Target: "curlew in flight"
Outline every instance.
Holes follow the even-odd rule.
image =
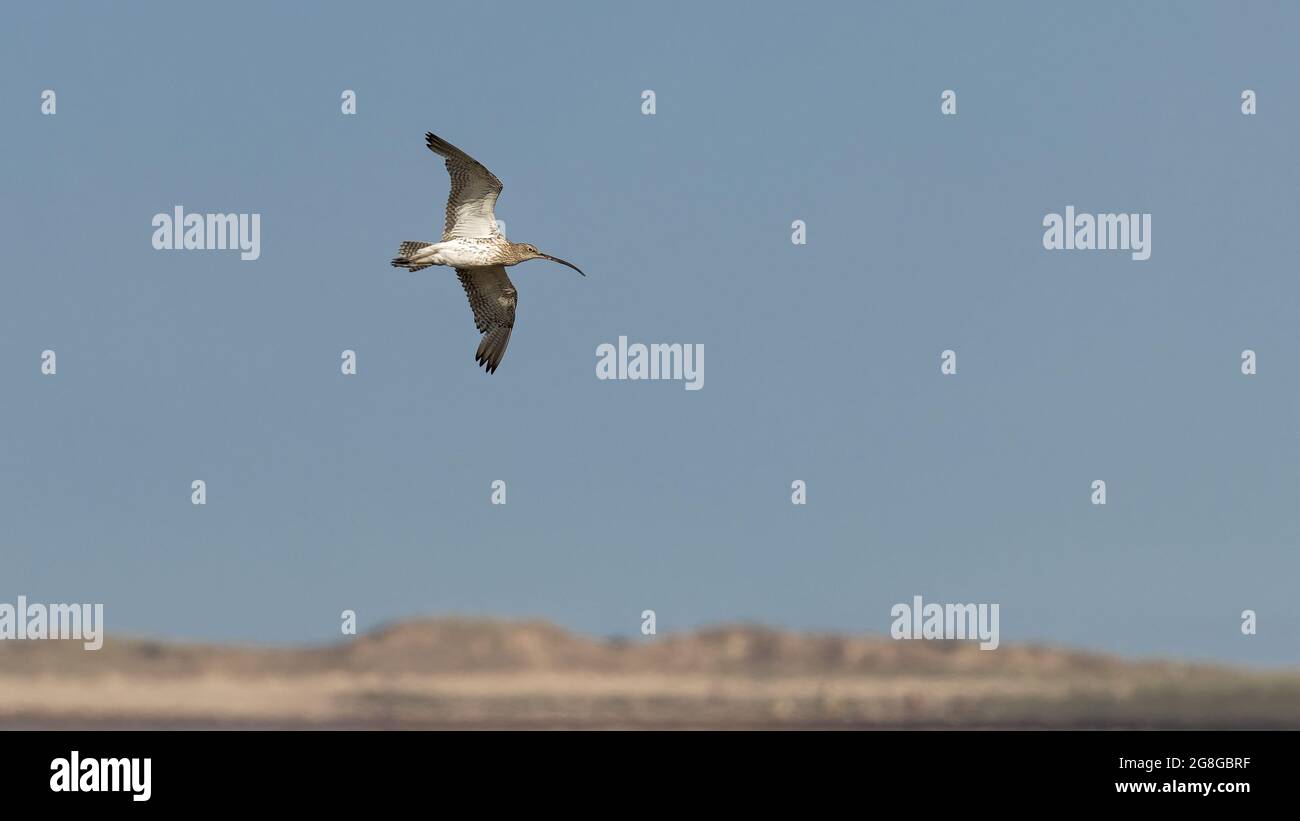
[[[542,253],[534,245],[509,242],[498,228],[494,214],[494,206],[503,187],[499,179],[484,166],[462,151],[434,134],[426,133],[427,147],[443,158],[451,181],[443,235],[440,242],[404,241],[391,264],[414,272],[437,264],[454,267],[470,303],[476,327],[482,335],[475,359],[491,374],[498,368],[507,348],[514,324],[517,293],[504,268],[532,259],[547,259],[572,268],[585,276],[581,270],[567,261]]]

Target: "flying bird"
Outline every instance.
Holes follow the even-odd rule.
[[[493,374],[504,356],[514,326],[517,292],[505,268],[532,259],[546,259],[565,265],[586,276],[578,267],[562,259],[542,253],[532,244],[510,242],[499,229],[493,210],[504,185],[487,168],[464,152],[432,133],[426,133],[427,148],[444,158],[451,184],[441,242],[403,241],[391,265],[415,272],[437,264],[453,267],[468,298],[476,327],[482,335],[475,360]]]

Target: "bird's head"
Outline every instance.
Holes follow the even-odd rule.
[[[535,246],[525,243],[510,243],[518,262],[534,259],[544,259],[559,263],[573,269],[579,273],[585,276],[584,272],[576,266],[562,259],[540,252]]]

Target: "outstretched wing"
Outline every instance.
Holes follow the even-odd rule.
[[[504,185],[487,168],[464,152],[432,133],[426,133],[427,146],[435,153],[445,158],[445,164],[451,180],[451,187],[447,205],[443,242],[455,238],[479,238],[499,236],[494,214],[495,203]]]
[[[468,298],[474,317],[476,327],[483,335],[476,353],[476,362],[483,365],[488,373],[494,373],[504,356],[513,328],[518,294],[502,265],[477,268],[457,268],[456,272]]]

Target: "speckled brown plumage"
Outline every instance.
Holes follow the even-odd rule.
[[[517,302],[517,292],[502,265],[483,268],[455,269],[473,311],[475,326],[483,334],[476,353],[476,361],[490,373],[495,372],[504,355],[512,333]]]

